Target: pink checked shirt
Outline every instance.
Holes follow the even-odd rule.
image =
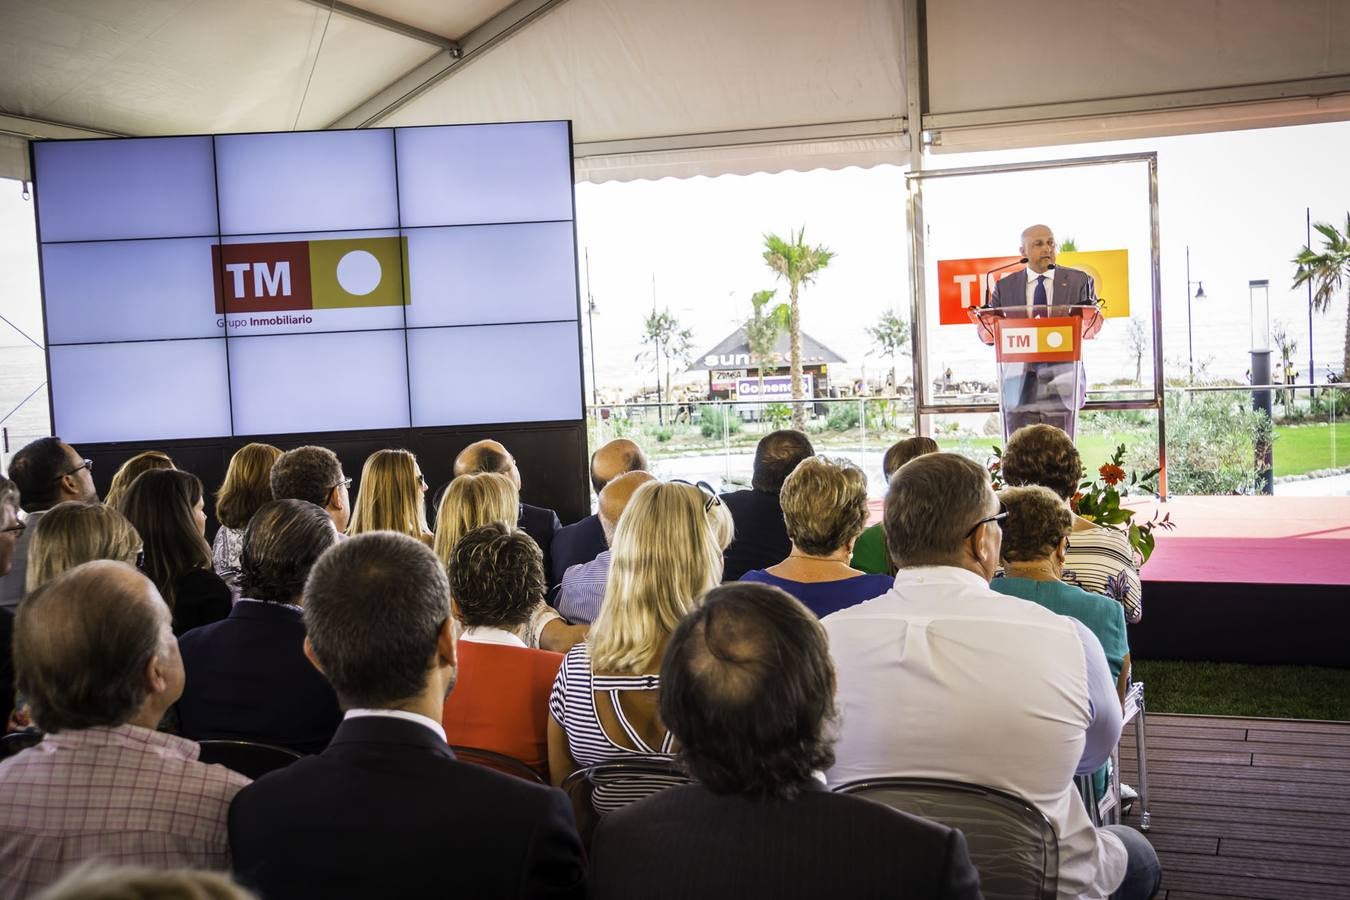
[[[41,743],[0,764],[0,900],[24,897],[57,880],[67,870],[82,861],[96,858],[114,864],[137,864],[160,868],[229,869],[226,817],[232,797],[250,780],[221,766],[197,762],[199,750],[193,741],[131,725],[99,727],[48,734]]]

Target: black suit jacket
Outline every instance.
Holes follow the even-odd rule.
[[[317,753],[326,746],[343,718],[334,692],[326,678],[303,656],[305,629],[301,612],[278,604],[241,600],[224,620],[189,631],[178,640],[186,675],[185,689],[177,705],[180,733],[193,740],[216,739],[248,740],[283,746],[304,754]]]
[[[518,520],[518,527],[525,531],[539,546],[543,555],[543,567],[546,579],[551,570],[552,562],[551,549],[555,534],[561,529],[561,523],[555,510],[531,505],[521,502]]]
[[[742,490],[720,496],[733,516],[735,534],[733,541],[724,554],[724,581],[736,581],[748,570],[765,568],[783,561],[791,552],[791,543],[787,535],[778,494],[755,490]]]
[[[757,801],[741,796],[717,796],[699,784],[671,788],[609,814],[600,822],[592,845],[589,896],[598,900],[638,897],[648,900],[775,898],[931,898],[979,900],[978,875],[970,861],[961,832],[864,799],[811,788],[792,801]]]
[[[440,738],[420,723],[385,717],[344,720],[326,751],[267,775],[238,792],[231,806],[228,825],[234,872],[241,883],[259,892],[263,899],[356,897],[579,898],[585,895],[582,852],[569,801],[562,792],[458,760]]]
[[[560,583],[567,568],[573,565],[590,562],[608,547],[598,515],[592,514],[573,524],[563,527],[553,535],[551,551],[552,567],[548,572],[550,586]]]

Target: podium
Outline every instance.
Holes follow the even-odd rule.
[[[1061,428],[1073,439],[1076,434],[1077,414],[1085,399],[1086,381],[1081,361],[1083,342],[1094,337],[1101,328],[1102,316],[1096,304],[1072,305],[985,307],[973,308],[968,311],[982,342],[995,348],[999,379],[999,391],[1005,441],[1018,428],[1032,424],[1045,423]]]

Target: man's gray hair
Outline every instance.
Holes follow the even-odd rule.
[[[140,709],[150,691],[146,673],[149,661],[162,651],[162,627],[171,615],[147,578],[126,563],[102,560],[83,563],[59,575],[30,593],[18,607],[14,628],[14,653],[17,689],[28,699],[34,722],[45,732],[124,724]]]
[[[905,464],[892,478],[885,500],[884,517],[887,548],[898,568],[952,564],[960,558],[962,545],[973,525],[986,515],[995,500],[988,471],[973,461],[955,453],[939,452],[918,457]]]
[[[367,532],[335,544],[320,557],[311,570],[304,591],[304,618],[310,643],[344,708],[389,708],[422,692],[432,667],[440,631],[450,616],[449,589],[446,571],[432,550],[416,539],[390,531]]]
[[[20,493],[16,484],[12,481],[0,474],[0,506],[10,505],[14,511],[17,515],[20,509]]]

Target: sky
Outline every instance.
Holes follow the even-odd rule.
[[[593,297],[596,370],[603,396],[614,400],[653,383],[649,364],[637,362],[644,317],[655,307],[669,311],[694,332],[695,358],[722,340],[749,315],[752,293],[777,287],[782,301],[788,292],[762,261],[763,235],[805,227],[807,241],[829,247],[837,257],[801,295],[803,329],[849,361],[835,370],[850,380],[864,370],[872,378],[890,366],[873,349],[864,329],[890,308],[909,318],[910,293],[905,174],[899,166],[576,185],[582,304]],[[1169,375],[1186,367],[1187,247],[1190,252],[1190,280],[1204,283],[1206,299],[1192,302],[1195,358],[1214,374],[1241,379],[1249,364],[1249,279],[1269,279],[1272,325],[1285,324],[1298,341],[1297,366],[1307,378],[1308,324],[1306,292],[1290,290],[1293,257],[1305,240],[1305,207],[1315,220],[1343,224],[1350,207],[1350,170],[1344,165],[1350,122],[933,158],[930,165],[946,167],[1106,154],[1158,153],[1163,337]],[[1083,249],[1128,249],[1132,312],[1143,317],[1150,315],[1149,224],[1146,170],[1140,163],[927,181],[923,190],[930,259],[1014,255],[1021,228],[1042,221]],[[40,341],[42,328],[32,211],[17,182],[0,180],[0,314]],[[929,372],[951,366],[957,374],[992,380],[992,361],[967,326],[933,326],[929,330]],[[22,398],[29,375],[6,378],[19,368],[40,373],[40,353],[15,349],[24,341],[0,321],[0,417]],[[1093,381],[1134,374],[1123,320],[1112,320],[1088,351],[1087,366]],[[1342,359],[1347,304],[1343,295],[1327,314],[1317,313],[1312,326],[1319,380]],[[929,304],[936,308],[934,275],[929,271]]]

